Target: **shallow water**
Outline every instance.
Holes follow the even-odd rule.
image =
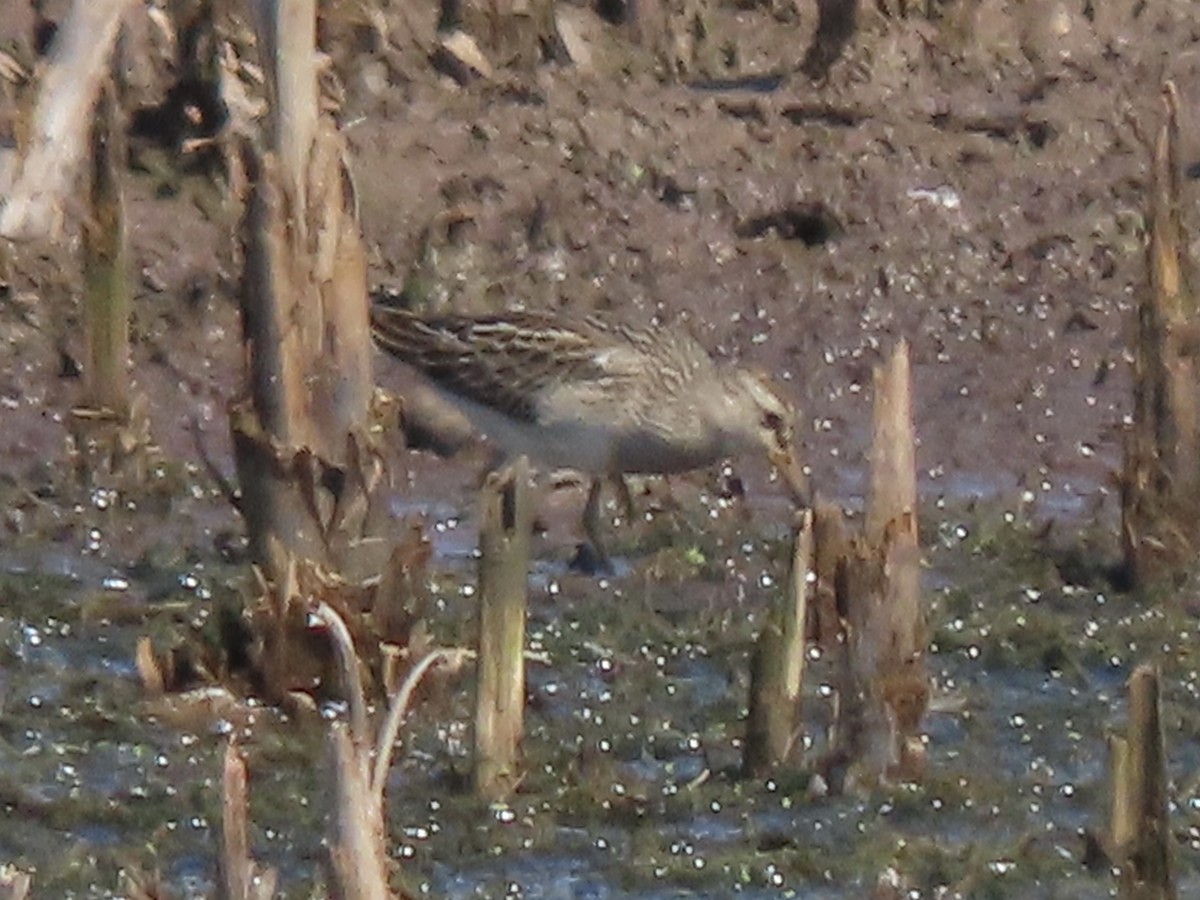
[[[813,796],[806,776],[787,775],[765,782],[738,780],[750,644],[769,598],[783,580],[781,544],[728,506],[711,516],[703,506],[616,530],[630,545],[630,574],[600,579],[569,574],[553,559],[537,562],[531,588],[529,695],[525,783],[512,804],[488,807],[459,792],[469,765],[470,678],[439,682],[406,731],[388,789],[392,844],[405,883],[420,894],[451,897],[662,898],[740,896],[859,897],[881,880],[903,884],[910,895],[1100,897],[1114,890],[1110,875],[1085,869],[1083,830],[1102,831],[1107,812],[1105,735],[1122,724],[1125,679],[1135,663],[1156,658],[1163,667],[1181,896],[1200,887],[1200,719],[1192,714],[1200,679],[1192,619],[1179,611],[1159,612],[1099,588],[1067,585],[1048,562],[1032,527],[1012,515],[933,511],[927,527],[946,537],[929,549],[926,586],[930,601],[937,711],[928,715],[929,773],[926,783],[882,789],[865,798]],[[57,547],[6,548],[0,585],[0,797],[8,814],[0,826],[0,857],[34,869],[40,896],[115,896],[128,866],[156,872],[185,897],[211,893],[219,809],[219,758],[228,735],[236,733],[250,760],[254,854],[279,868],[288,896],[309,896],[322,871],[324,724],[314,717],[294,718],[225,696],[146,699],[132,661],[138,636],[177,637],[206,627],[217,604],[235,601],[244,576],[240,566],[193,558],[180,568],[118,567]],[[432,631],[444,642],[464,639],[474,608],[469,515],[432,536],[439,550]],[[814,659],[806,679],[805,744],[818,755],[833,708],[825,661]],[[438,506],[429,518],[455,522],[457,511]],[[663,548],[638,556],[636,542]]]

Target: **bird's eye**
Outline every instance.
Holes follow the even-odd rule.
[[[783,417],[779,414],[775,412],[766,412],[763,417],[762,422],[763,428],[774,432],[778,432],[782,430],[784,426]]]

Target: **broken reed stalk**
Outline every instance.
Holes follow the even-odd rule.
[[[128,242],[121,177],[126,161],[124,126],[114,75],[102,83],[94,110],[91,137],[91,179],[89,195],[89,211],[82,228],[84,294],[83,314],[86,351],[85,376],[85,405],[112,415],[119,421],[127,419],[130,407],[130,381],[128,372],[130,297]]]
[[[795,539],[788,585],[773,604],[764,627],[756,642],[752,665],[749,710],[743,767],[744,774],[749,777],[763,777],[786,761],[794,742],[805,664],[806,624],[813,559],[813,511],[805,509],[801,514]]]
[[[476,792],[495,801],[510,795],[520,782],[519,747],[523,732],[525,679],[523,659],[527,597],[527,580],[533,513],[528,460],[522,456],[503,470],[489,475],[481,492],[480,559],[479,569],[480,625],[476,711],[474,780]]]
[[[817,498],[813,510],[813,535],[814,553],[813,570],[815,577],[810,596],[808,623],[809,638],[827,652],[836,652],[842,629],[837,603],[836,589],[839,567],[847,552],[849,538],[842,509],[838,506]]]
[[[226,746],[224,757],[222,787],[221,854],[219,858],[218,900],[266,900],[274,895],[278,872],[271,868],[259,870],[252,861],[249,850],[247,809],[248,803],[246,762],[236,744],[231,740]]]
[[[241,297],[249,376],[248,395],[232,406],[231,425],[251,552],[273,583],[281,577],[289,553],[323,562],[338,570],[366,527],[370,493],[380,473],[367,439],[372,381],[365,252],[356,219],[356,202],[346,164],[344,145],[332,121],[318,114],[314,0],[257,0],[255,21],[269,93],[268,149],[243,148],[249,189],[242,227],[245,267]]]
[[[249,885],[252,879],[252,865],[250,861],[247,819],[247,775],[245,761],[233,741],[229,741],[226,746],[223,763],[222,794],[221,849],[219,859],[218,900],[246,900]]]
[[[1164,84],[1165,119],[1156,136],[1152,152],[1147,254],[1148,286],[1139,300],[1134,371],[1134,406],[1132,430],[1127,434],[1122,485],[1122,537],[1126,566],[1135,583],[1144,584],[1192,561],[1196,540],[1195,502],[1200,494],[1200,419],[1197,408],[1198,375],[1196,361],[1200,346],[1195,299],[1184,276],[1185,239],[1180,218],[1178,140],[1179,97],[1174,83]]]
[[[1170,844],[1172,839],[1168,819],[1166,761],[1160,711],[1159,673],[1154,666],[1144,664],[1136,668],[1129,680],[1129,723],[1126,737],[1111,741],[1113,792],[1110,832],[1111,856],[1120,869],[1121,896],[1141,900],[1174,900],[1176,893],[1171,877]]]
[[[387,853],[382,796],[371,789],[371,747],[341,722],[335,722],[331,729],[330,742],[333,759],[333,780],[334,808],[330,852],[336,896],[344,900],[388,900],[394,896],[388,885]]]
[[[871,492],[868,498],[865,533],[853,540],[836,576],[837,608],[844,611],[845,636],[833,757],[850,766],[857,782],[873,783],[892,777],[915,778],[924,770],[924,749],[918,732],[929,698],[929,681],[924,659],[926,636],[925,615],[920,596],[920,554],[917,528],[915,446],[908,344],[902,340],[886,364],[876,369],[874,379],[875,402],[871,457]]]

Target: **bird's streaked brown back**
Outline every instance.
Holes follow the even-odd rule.
[[[371,310],[372,331],[378,346],[417,369],[437,385],[523,421],[537,421],[536,392],[548,377],[563,382],[574,380],[597,380],[611,375],[597,361],[596,336],[587,328],[564,327],[559,319],[546,314],[519,312],[500,315],[470,316],[450,314],[426,316],[376,303]]]

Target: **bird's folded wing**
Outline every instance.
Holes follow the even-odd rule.
[[[381,348],[414,366],[434,383],[465,398],[523,421],[537,421],[540,402],[555,389],[618,381],[633,376],[646,363],[641,352],[634,347],[603,343],[590,330],[567,327],[550,317],[529,313],[490,317],[443,316],[421,317],[407,311],[376,305],[371,314],[374,335]]]

